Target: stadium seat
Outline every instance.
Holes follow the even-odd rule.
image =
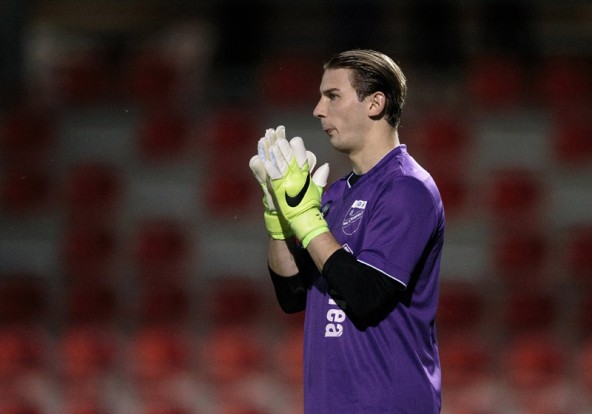
[[[467,88],[471,102],[479,108],[490,111],[495,110],[501,110],[514,108],[523,102],[526,94],[526,79],[524,69],[520,63],[507,56],[498,56],[494,54],[477,57],[474,61],[469,64],[467,75]]]
[[[108,414],[110,411],[105,408],[101,403],[92,399],[75,398],[74,396],[73,401],[69,401],[64,404],[63,414]]]
[[[8,274],[0,276],[0,324],[6,326],[17,324],[27,324],[33,326],[43,326],[49,319],[49,295],[48,286],[46,280],[36,274],[20,273]]]
[[[470,128],[466,119],[459,118],[459,114],[450,114],[445,111],[438,111],[434,110],[429,112],[422,118],[417,137],[416,143],[422,155],[422,160],[430,172],[435,174],[447,172],[452,170],[456,173],[460,173],[458,166],[464,164],[463,162],[471,152],[471,144]]]
[[[172,283],[160,283],[143,284],[140,288],[139,309],[138,319],[143,326],[159,325],[159,324],[171,326],[182,323],[187,321],[190,314],[190,307],[193,301],[189,293],[188,287]]]
[[[97,281],[93,282],[85,280],[69,284],[65,291],[64,318],[71,326],[86,325],[107,325],[115,323],[119,315],[120,305],[117,289],[102,281]]]
[[[277,337],[272,346],[274,371],[279,375],[279,379],[284,383],[287,384],[290,389],[302,386],[303,380],[303,338],[304,334],[303,325],[289,327],[283,334]]]
[[[49,348],[49,342],[36,330],[21,326],[10,326],[0,325],[0,383],[7,384],[22,377],[32,371],[44,371],[47,365],[47,351]]]
[[[441,366],[443,374],[443,385],[444,389],[460,389],[472,386],[476,383],[486,381],[491,374],[491,362],[492,355],[485,340],[479,338],[473,333],[466,333],[452,334],[440,340],[438,346],[440,354]]]
[[[200,138],[200,140],[206,153],[215,158],[211,161],[220,167],[220,159],[225,160],[225,168],[233,168],[237,160],[249,154],[254,154],[257,140],[264,135],[265,131],[255,120],[256,108],[243,104],[235,104],[216,109],[212,115],[205,123],[203,134]]]
[[[213,217],[230,217],[250,211],[255,201],[260,202],[262,198],[258,193],[244,190],[255,186],[255,190],[260,190],[249,171],[240,175],[233,174],[226,171],[214,171],[213,174],[209,175],[202,191],[206,212]],[[248,162],[248,157],[244,161]]]
[[[541,181],[533,170],[518,168],[505,168],[496,170],[490,172],[488,181],[484,185],[486,193],[483,201],[484,207],[490,211],[491,216],[499,226],[503,226],[511,230],[516,228],[516,224],[520,224],[520,228],[536,226],[539,222],[544,206],[545,190]]]
[[[592,290],[588,287],[581,290],[581,294],[576,307],[574,310],[575,328],[574,334],[578,337],[586,339],[592,339]]]
[[[510,293],[506,294],[502,302],[501,311],[499,315],[502,319],[502,325],[506,330],[508,334],[529,333],[549,333],[553,331],[554,325],[557,321],[559,308],[556,298],[552,292],[540,291],[536,289],[522,289],[514,290]]]
[[[206,336],[204,346],[204,360],[202,364],[208,382],[222,388],[229,386],[250,376],[261,372],[265,360],[266,354],[263,342],[256,331],[246,326],[220,326],[214,325],[213,329]]]
[[[588,287],[592,287],[592,223],[583,223],[583,224],[571,227],[568,231],[567,237],[563,249],[563,261],[573,278],[584,286]]]
[[[493,236],[492,251],[492,260],[498,279],[515,288],[526,287],[541,286],[545,284],[545,279],[546,275],[544,270],[549,254],[549,242],[544,235],[517,226],[513,232],[509,230]]]
[[[504,352],[504,360],[503,364],[508,376],[507,377],[511,384],[521,390],[531,390],[547,386],[560,380],[563,376],[567,361],[564,350],[560,344],[552,337],[537,334],[533,335],[522,334],[513,338],[507,345]]]
[[[47,164],[49,152],[56,141],[56,127],[50,111],[26,105],[16,106],[5,113],[0,125],[0,139],[3,165],[28,165],[38,166]]]
[[[100,104],[107,101],[111,97],[116,86],[115,82],[114,73],[109,64],[108,60],[99,52],[94,52],[90,51],[72,57],[62,64],[58,71],[56,84],[58,85],[61,100],[69,106],[87,106]]]
[[[159,403],[154,403],[148,404],[148,406],[141,411],[140,414],[199,414],[199,412],[197,413],[184,407],[179,404],[158,402]]]
[[[136,140],[138,153],[144,161],[157,161],[178,160],[185,154],[189,147],[189,128],[188,121],[180,114],[171,109],[165,109],[159,108],[156,110],[148,110],[143,116],[140,122],[136,135]]]
[[[66,216],[71,222],[80,222],[88,224],[108,222],[112,219],[122,191],[122,180],[116,167],[109,164],[97,162],[84,162],[74,165],[67,173],[64,185],[64,205]]]
[[[483,318],[486,304],[484,296],[477,287],[469,283],[460,281],[443,281],[440,286],[438,310],[437,311],[437,323],[439,335],[445,336],[463,331],[472,330],[477,330]]]
[[[584,61],[569,57],[548,58],[537,72],[535,79],[536,81],[536,87],[541,99],[541,103],[545,106],[561,113],[572,110],[579,106],[589,105],[592,100],[592,82],[590,78],[590,73],[592,69],[588,63]]]
[[[265,304],[265,297],[258,283],[244,276],[238,275],[218,275],[211,285],[208,292],[205,305],[209,316],[212,322],[218,326],[246,324],[252,324],[258,321]]]
[[[182,274],[183,267],[186,263],[191,246],[189,238],[183,223],[179,221],[165,217],[151,217],[143,220],[137,224],[132,236],[131,247],[136,269],[141,280],[150,281],[169,280]]]
[[[286,108],[303,106],[312,108],[318,98],[318,91],[321,72],[318,71],[323,62],[312,56],[289,55],[271,56],[263,60],[259,76],[259,84],[263,99],[267,105]]]
[[[78,223],[65,230],[61,242],[61,250],[60,255],[66,276],[70,279],[95,281],[100,280],[107,280],[111,274],[117,250],[117,238],[113,229],[105,226],[89,225]]]
[[[0,199],[0,209],[5,213],[15,217],[34,214],[38,215],[49,212],[52,204],[52,177],[44,170],[34,167],[28,166],[24,167],[13,167],[6,171],[2,176]]]
[[[58,337],[57,352],[57,371],[62,381],[71,382],[90,381],[99,379],[114,369],[117,356],[117,339],[113,331],[95,326],[70,326]]]
[[[583,113],[580,115],[563,115],[554,119],[551,130],[551,141],[556,161],[563,167],[567,168],[580,167],[588,167],[592,162],[592,113]]]
[[[190,338],[184,331],[170,327],[160,326],[139,327],[132,334],[126,345],[125,356],[126,360],[125,367],[127,376],[137,385],[141,387],[143,384],[158,383],[162,381],[166,381],[180,372],[191,371],[195,358],[195,349]]]
[[[582,342],[575,360],[576,373],[575,378],[584,393],[585,392],[589,399],[592,405],[592,338],[588,338]]]
[[[447,218],[460,218],[464,217],[468,214],[468,210],[471,194],[471,192],[467,182],[467,177],[449,172],[447,173],[431,173],[435,180],[441,195]]]
[[[22,401],[17,398],[12,397],[5,401],[0,402],[0,412],[3,414],[43,414],[44,410],[33,402],[26,401]]]
[[[123,91],[125,97],[129,98],[134,103],[146,107],[158,107],[167,106],[173,103],[180,79],[176,69],[170,62],[166,60],[158,50],[149,50],[149,49],[130,53],[126,61],[127,70],[124,76]]]
[[[570,402],[565,386],[566,372],[568,361],[565,346],[555,337],[547,335],[538,335],[521,334],[509,340],[503,351],[501,368],[503,369],[507,383],[507,389],[511,391],[514,404],[525,412],[540,413],[570,413],[566,409]]]

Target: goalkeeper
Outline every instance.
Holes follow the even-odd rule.
[[[325,164],[316,169],[316,156],[306,150],[302,138],[286,139],[284,128],[268,129],[258,144],[258,154],[251,159],[250,166],[264,193],[265,222],[269,235],[268,265],[279,304],[287,314],[306,310],[304,346],[304,414],[383,414],[387,413],[428,414],[441,412],[440,366],[435,327],[440,262],[444,236],[444,210],[439,192],[431,176],[410,155],[398,136],[398,127],[406,93],[406,80],[400,68],[386,55],[370,50],[352,50],[335,55],[325,65],[320,87],[321,96],[314,112],[333,147],[350,159],[352,171],[331,184],[323,195],[330,168]]]

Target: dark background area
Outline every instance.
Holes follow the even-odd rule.
[[[588,1],[430,1],[344,0],[314,1],[1,0],[0,9],[0,413],[121,414],[293,414],[301,412],[301,315],[284,316],[278,309],[268,277],[260,192],[247,164],[266,128],[285,125],[289,136],[301,135],[322,162],[331,163],[331,180],[348,173],[348,161],[331,149],[312,112],[317,100],[323,62],[333,54],[349,48],[373,48],[391,55],[407,75],[409,92],[400,130],[401,140],[436,179],[444,198],[448,223],[437,324],[443,371],[443,414],[583,414],[592,412],[592,83],[592,3]]]

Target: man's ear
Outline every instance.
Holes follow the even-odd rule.
[[[386,100],[385,95],[381,92],[376,92],[369,96],[369,117],[380,117],[384,112],[386,104]]]

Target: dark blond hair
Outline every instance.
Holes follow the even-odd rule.
[[[342,52],[330,58],[324,65],[324,70],[333,69],[351,69],[350,81],[360,101],[375,92],[381,92],[385,95],[386,103],[383,115],[391,126],[395,127],[399,125],[402,109],[404,105],[407,90],[406,79],[401,69],[391,58],[384,54],[373,50],[363,49],[358,49]]]

